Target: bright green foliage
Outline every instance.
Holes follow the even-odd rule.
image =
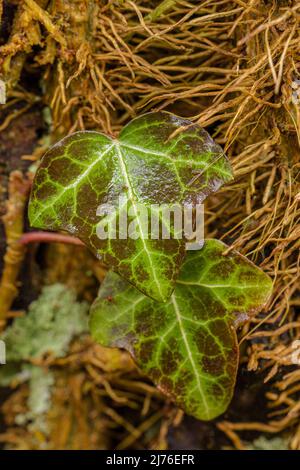
[[[184,263],[173,294],[167,303],[158,303],[146,297],[111,271],[101,286],[98,297],[91,309],[91,331],[94,338],[104,346],[124,348],[130,352],[141,369],[167,394],[188,413],[200,419],[207,420],[216,417],[226,409],[232,397],[236,376],[238,361],[238,349],[235,328],[236,324],[246,320],[250,314],[262,307],[269,297],[272,285],[269,277],[245,258],[235,252],[223,255],[226,245],[216,240],[207,240],[202,250],[189,252]]]
[[[88,304],[84,302],[80,303],[76,302],[75,294],[72,291],[61,284],[55,284],[44,288],[39,298],[30,305],[28,313],[24,317],[16,318],[12,326],[8,327],[0,338],[5,341],[6,347],[6,359],[9,364],[14,361],[21,361],[31,358],[40,357],[45,353],[50,353],[55,357],[59,357],[64,356],[73,337],[87,331],[87,320]],[[7,367],[3,365],[3,370]]]
[[[146,233],[150,234],[150,226],[146,232],[139,208],[141,203],[148,212],[152,204],[179,204],[183,207],[201,203],[209,193],[216,191],[222,184],[232,178],[231,167],[220,146],[214,143],[206,131],[189,121],[164,112],[144,114],[125,125],[117,141],[97,132],[78,132],[64,139],[49,150],[44,157],[35,177],[29,209],[29,217],[32,226],[52,230],[65,230],[81,239],[92,251],[99,258],[145,294],[159,301],[166,301],[170,296],[185,254],[185,243],[184,239],[157,240],[144,237]],[[106,240],[98,238],[97,231],[103,222],[96,210],[102,204],[109,204],[117,209],[116,219],[117,231],[115,239],[111,236]],[[119,211],[119,200],[128,202],[136,227],[137,239],[119,239],[118,223],[126,211],[125,202]]]
[[[145,212],[141,213],[141,205],[148,215],[155,205],[177,206],[181,208],[194,207],[232,178],[231,167],[220,147],[213,142],[206,131],[189,121],[164,112],[150,113],[135,119],[122,129],[118,140],[96,132],[80,132],[67,137],[50,149],[44,157],[35,177],[29,208],[30,223],[35,227],[54,230],[65,230],[78,237],[101,259],[112,269],[101,286],[98,298],[92,307],[91,330],[95,339],[105,346],[125,348],[132,354],[141,369],[173,400],[188,413],[205,420],[214,418],[226,409],[232,397],[238,363],[238,349],[235,328],[266,303],[271,290],[271,281],[262,271],[236,252],[223,255],[226,245],[216,240],[207,240],[202,250],[189,252],[185,258],[185,238],[153,239],[150,225],[145,227]],[[53,313],[41,320],[37,314],[14,325],[6,340],[11,337],[10,349],[15,355],[21,348],[23,357],[31,357],[50,350],[57,355],[65,351],[75,330],[70,327],[76,316],[54,316],[54,310],[49,310]],[[134,219],[136,238],[130,238],[127,233],[119,233],[119,222],[125,216]],[[99,207],[105,204],[115,209],[116,213],[99,214]],[[107,239],[99,238],[99,230],[107,226]],[[159,213],[161,227],[169,224],[163,214]],[[64,298],[62,304],[67,310],[72,302]],[[36,336],[43,339],[43,343],[35,343]]]

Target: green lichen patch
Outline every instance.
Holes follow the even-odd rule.
[[[51,397],[54,380],[53,371],[31,364],[32,359],[41,358],[46,354],[51,354],[53,358],[64,357],[67,353],[72,339],[88,331],[88,304],[84,302],[77,302],[75,293],[64,285],[58,283],[43,288],[42,292],[38,299],[30,304],[27,315],[15,319],[12,325],[7,328],[0,338],[6,345],[6,364],[0,367],[0,387],[14,386],[27,381],[29,385],[29,392],[27,401],[28,412],[16,415],[16,423],[20,425],[30,422],[31,428],[47,431],[46,427],[45,414],[51,406]]]
[[[69,344],[74,337],[81,334],[87,330],[87,318],[88,304],[85,302],[80,303],[76,301],[76,297],[74,292],[61,284],[56,284],[45,287],[38,299],[31,304],[28,312],[25,316],[15,319],[12,325],[6,329],[1,338],[5,342],[6,348],[6,358],[8,365],[12,362],[23,361],[27,359],[41,357],[44,353],[49,353],[54,357],[59,357],[63,356],[67,353]]]

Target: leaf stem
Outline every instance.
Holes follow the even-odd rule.
[[[30,243],[52,243],[50,242],[59,243],[63,243],[72,244],[80,246],[84,246],[84,243],[78,238],[58,233],[52,232],[37,231],[31,232],[22,235],[19,241],[21,244],[26,245]]]

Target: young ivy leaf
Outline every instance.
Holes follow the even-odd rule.
[[[238,363],[238,348],[235,327],[264,305],[271,293],[272,285],[270,278],[244,257],[233,251],[224,256],[226,245],[216,240],[207,240],[201,250],[189,252],[182,267],[174,292],[167,303],[158,303],[143,295],[114,273],[110,272],[101,286],[98,299],[92,304],[90,325],[92,337],[104,346],[124,348],[130,352],[143,372],[147,374],[158,386],[165,393],[189,414],[203,420],[212,419],[225,411],[231,400],[234,388]]]
[[[152,204],[179,204],[183,207],[201,203],[209,193],[216,191],[222,184],[232,179],[232,169],[221,149],[200,126],[165,112],[147,113],[133,120],[125,126],[116,140],[97,132],[79,132],[65,138],[49,150],[43,158],[34,180],[29,209],[29,218],[32,226],[52,230],[65,230],[78,237],[90,248],[95,255],[148,296],[160,301],[166,301],[170,296],[185,254],[185,241],[181,239],[147,239],[139,206],[149,209]],[[108,239],[100,238],[97,230],[103,221],[97,213],[99,206],[105,204],[116,209],[114,220],[118,223],[129,205],[136,225],[136,239],[129,238],[117,228],[115,236],[110,233]]]

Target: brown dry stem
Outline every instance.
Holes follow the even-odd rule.
[[[18,292],[17,283],[19,273],[25,254],[25,246],[20,244],[19,240],[23,232],[24,216],[24,210],[27,200],[31,182],[18,171],[11,172],[9,183],[9,197],[7,203],[7,211],[2,220],[4,224],[5,229],[7,246],[4,258],[4,268],[2,274],[0,285],[0,320],[2,327],[5,323],[6,317]]]

